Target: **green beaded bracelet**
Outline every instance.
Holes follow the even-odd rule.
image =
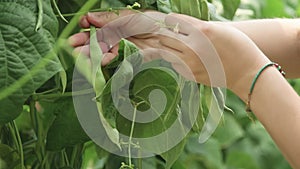
[[[276,63],[270,62],[272,63],[269,63],[262,67],[256,75],[253,80],[251,85],[249,94],[248,95],[248,99],[246,105],[246,110],[247,112],[251,112],[250,103],[252,93],[255,85],[259,77],[265,69],[271,66],[275,66],[282,75],[285,76],[285,72],[283,70],[282,72],[281,66],[280,66]]]

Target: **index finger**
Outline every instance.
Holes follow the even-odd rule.
[[[95,26],[96,27],[102,27],[106,24],[110,22],[120,18],[126,16],[136,13],[136,12],[129,10],[121,10],[117,12],[98,12],[88,13],[85,18],[85,19],[80,22],[85,22],[85,20],[87,21],[89,23]]]
[[[122,38],[127,39],[125,38],[141,35],[150,34],[156,32],[160,29],[161,25],[159,24],[164,21],[162,19],[167,15],[162,13],[156,12],[148,12],[146,13],[138,13],[132,14],[118,18],[113,21],[110,22],[102,27],[97,32],[98,41],[104,42],[110,47],[112,47],[119,43],[119,42]]]

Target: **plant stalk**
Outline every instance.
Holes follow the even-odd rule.
[[[131,150],[132,138],[134,129],[136,116],[137,110],[137,106],[134,107],[133,118],[130,132],[129,141],[128,150],[128,154],[129,166],[132,166],[131,154]]]

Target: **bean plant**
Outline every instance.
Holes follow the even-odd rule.
[[[78,25],[79,18],[89,12],[113,12],[117,14],[121,10],[130,10],[143,15],[144,9],[155,10],[165,13],[175,12],[192,16],[202,20],[228,22],[232,20],[278,17],[297,17],[300,13],[300,3],[296,0],[257,0],[251,1],[239,0],[78,0],[0,0],[0,169],[73,169],[86,168],[109,169],[195,169],[233,169],[237,168],[254,169],[289,169],[290,167],[260,123],[249,119],[242,101],[231,92],[220,88],[214,88],[189,81],[176,72],[167,60],[159,59],[144,63],[142,53],[138,47],[124,38],[119,43],[118,55],[107,65],[101,67],[102,51],[98,44],[96,33],[99,28],[92,26],[88,29],[81,29]],[[68,37],[81,31],[88,31],[90,35],[90,56],[74,55],[72,47],[67,44]],[[169,130],[174,124],[177,126],[175,139],[174,133],[166,136],[159,140],[151,142],[150,146],[138,140],[145,138],[152,138]],[[215,127],[204,142],[199,142],[199,137],[204,130],[209,130],[207,121],[212,117],[216,118]],[[155,120],[144,123],[138,121],[143,111],[159,115]],[[299,93],[300,91],[300,80],[289,81]],[[164,102],[164,109],[160,110]]]

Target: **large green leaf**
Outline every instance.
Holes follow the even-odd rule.
[[[267,169],[271,168],[278,169],[289,169],[291,168],[282,155],[279,151],[272,139],[264,128],[261,123],[257,122],[255,123],[251,123],[246,130],[246,137],[232,145],[227,151],[227,155],[232,157],[226,161],[229,165],[237,167],[241,167],[241,162],[248,158],[249,163],[255,163],[248,165],[253,166],[255,164],[258,168],[263,169]],[[242,159],[234,158],[239,161],[233,162],[233,156],[238,155],[236,154],[241,154],[238,156]],[[245,165],[244,168],[250,168]]]
[[[221,146],[217,140],[213,138],[211,138],[201,145],[198,141],[198,137],[197,135],[193,135],[187,142],[186,147],[186,151],[188,156],[186,157],[186,161],[190,163],[185,164],[188,166],[194,166],[196,162],[201,162],[205,167],[202,168],[217,169],[224,168],[223,163],[222,155]],[[199,165],[195,168],[199,168]],[[191,167],[186,167],[189,168],[193,168]],[[197,158],[194,157],[196,156]]]
[[[180,13],[185,14],[199,18],[201,18],[201,0],[170,0],[171,8],[173,12],[177,12]]]
[[[233,151],[229,153],[228,154],[226,160],[226,166],[229,168],[235,168],[252,169],[259,169],[259,168],[252,157],[248,154],[246,152],[240,151]]]
[[[55,151],[61,150],[62,149],[66,147],[73,146],[80,143],[83,143],[89,140],[89,138],[83,130],[77,118],[76,113],[74,109],[72,98],[67,98],[69,99],[60,99],[55,102],[52,106],[55,107],[53,111],[54,114],[55,112],[56,117],[51,126],[49,129],[47,136],[47,141],[46,145],[48,150]]]
[[[26,1],[17,0],[13,1],[0,1],[0,73],[0,125],[16,118],[22,110],[22,106],[27,98],[38,88],[55,74],[61,70],[61,66],[59,61],[53,52],[50,54],[57,32],[57,21],[55,16],[53,13],[49,0],[43,1],[43,22],[41,28],[35,31],[35,27],[37,22],[37,17],[38,9],[36,0],[28,0]]]
[[[100,100],[102,104],[103,115],[112,128],[117,128],[119,132],[127,136],[131,133],[134,138],[150,138],[158,135],[169,129],[172,124],[177,123],[176,132],[187,134],[186,127],[191,127],[195,121],[199,108],[199,92],[195,91],[199,87],[194,83],[185,83],[172,69],[170,65],[161,60],[157,60],[141,65],[141,57],[133,44],[123,40],[120,45],[119,56],[108,67],[115,67],[119,61],[120,65],[119,68],[106,85]],[[163,153],[169,169],[178,157],[183,146],[183,142],[176,139],[177,146],[174,145],[173,135],[167,134],[163,143],[159,144],[159,142],[155,143],[155,148],[149,151],[157,152],[167,147],[172,150]],[[137,106],[137,117],[145,119],[149,118],[152,120],[145,122],[137,121],[133,118],[134,110],[134,106]],[[179,104],[182,99],[183,103]],[[134,128],[131,127],[133,122]],[[146,147],[149,145],[146,142]]]
[[[175,162],[179,157],[183,150],[186,143],[186,139],[183,139],[181,142],[174,147],[168,151],[164,153],[161,155],[164,160],[166,161],[166,165],[165,167],[166,169],[170,169]]]
[[[228,114],[224,114],[224,124],[222,123],[220,123],[217,129],[213,135],[219,142],[223,148],[225,148],[230,146],[233,144],[244,135],[244,132],[241,127],[233,117],[232,115]]]
[[[0,144],[0,169],[5,169],[9,168],[14,169],[21,168],[21,162],[19,158],[20,158],[18,153],[10,147],[9,146],[4,144]]]
[[[286,17],[287,15],[285,11],[286,6],[285,5],[283,1],[277,1],[269,0],[265,0],[265,3],[263,4],[262,11],[262,17],[266,18],[275,17]]]
[[[142,71],[134,77],[132,84],[132,92],[131,97],[134,102],[139,103],[144,102],[137,107],[141,112],[151,109],[148,113],[154,113],[153,116],[160,114],[161,115],[150,123],[136,123],[134,131],[134,137],[150,137],[158,134],[166,130],[173,124],[177,117],[176,109],[180,97],[179,94],[179,89],[177,85],[176,79],[167,72],[171,72],[170,71],[157,68],[153,68]],[[131,120],[126,119],[122,116],[118,116],[117,121],[117,125],[119,130],[124,134],[129,135],[130,131],[130,127],[124,127],[127,126],[131,126]],[[164,93],[165,97],[160,97],[162,93],[158,92],[158,90]],[[163,105],[163,113],[159,112],[162,108]],[[157,92],[151,93],[156,90]],[[153,94],[152,97],[149,95]],[[132,113],[131,111],[127,113]],[[123,107],[126,109],[126,106]]]
[[[233,19],[234,16],[236,11],[238,8],[240,4],[240,0],[222,0],[223,8],[224,11],[223,12],[224,17],[228,19]]]

